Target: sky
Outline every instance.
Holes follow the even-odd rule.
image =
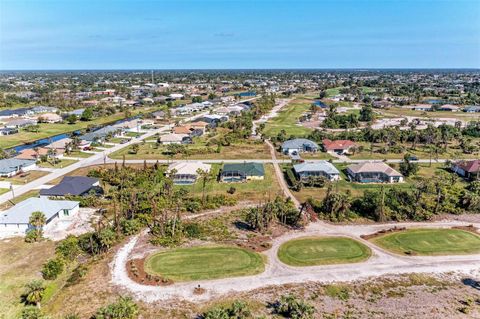
[[[480,0],[335,0],[331,1],[277,0],[164,0],[133,0],[129,1],[119,0],[0,0],[0,70],[63,69],[195,69],[334,68],[480,68]]]

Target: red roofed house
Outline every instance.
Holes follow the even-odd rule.
[[[452,170],[459,175],[468,179],[474,179],[480,176],[480,160],[472,160],[468,161],[462,160],[463,161],[458,161],[452,164]]]
[[[323,142],[323,146],[325,151],[328,152],[333,152],[339,154],[348,154],[352,148],[357,147],[357,145],[355,142],[348,140],[338,140],[332,141],[328,139],[324,139]]]

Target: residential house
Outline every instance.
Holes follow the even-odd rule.
[[[64,152],[59,152],[55,151],[53,152],[49,149],[41,147],[37,148],[33,148],[25,149],[19,152],[20,153],[14,157],[17,159],[32,160],[39,161],[39,159],[43,156],[51,155],[57,158],[62,157],[63,153]]]
[[[323,143],[323,147],[326,152],[331,152],[339,154],[346,154],[350,153],[351,149],[357,147],[357,145],[355,142],[348,140],[338,140],[332,141],[328,139],[325,139],[321,142]]]
[[[41,211],[45,215],[46,219],[46,224],[43,229],[47,230],[50,228],[54,221],[68,219],[79,212],[79,202],[75,201],[57,200],[51,200],[45,197],[41,198],[32,197],[21,202],[7,210],[0,213],[0,237],[20,236],[25,235],[27,231],[34,227],[28,223],[33,212]]]
[[[303,152],[317,152],[319,149],[319,145],[314,142],[310,140],[302,138],[296,138],[298,139],[294,139],[286,141],[282,144],[281,149],[281,150],[283,154],[297,154]]]
[[[229,117],[216,114],[209,114],[198,118],[193,122],[203,122],[208,123],[208,126],[212,128],[216,127],[220,123],[228,121]]]
[[[44,113],[46,114],[42,114],[37,117],[38,122],[49,123],[58,123],[63,121],[61,120],[63,120],[61,116],[55,113]]]
[[[96,131],[95,131],[87,133],[79,137],[79,139],[88,142],[101,142],[105,140],[108,136],[114,136],[118,135],[122,133],[122,129],[118,127],[110,126],[106,126]]]
[[[453,172],[467,179],[476,179],[480,177],[480,160],[472,160],[468,161],[466,160],[462,160],[453,163],[451,168]]]
[[[195,183],[198,178],[198,171],[200,170],[208,173],[211,169],[211,165],[200,162],[176,162],[171,164],[170,164],[167,170],[167,174],[172,177],[174,184],[191,184]]]
[[[17,119],[9,121],[5,124],[6,129],[7,128],[23,128],[29,126],[35,125],[37,124],[37,120],[31,119]]]
[[[40,196],[47,197],[63,197],[68,195],[79,196],[83,196],[88,194],[92,191],[97,193],[101,191],[99,184],[99,180],[97,178],[93,178],[82,176],[64,176],[60,183],[50,188],[40,190]]]
[[[347,172],[350,180],[354,182],[367,183],[396,183],[403,182],[403,175],[401,174],[391,167],[383,162],[361,162],[363,163],[353,164],[347,167]]]
[[[220,180],[223,182],[243,182],[251,180],[263,180],[265,175],[264,167],[262,163],[246,162],[244,163],[232,163],[224,164],[223,168],[220,175]]]
[[[449,104],[445,104],[438,108],[438,111],[444,111],[453,112],[457,112],[461,109],[460,108],[459,106]]]
[[[13,158],[4,159],[0,160],[0,177],[11,177],[21,172],[32,170],[36,168],[36,160],[29,160]]]
[[[466,106],[463,110],[464,112],[471,113],[475,113],[480,112],[480,106]]]
[[[31,110],[34,114],[49,113],[54,113],[58,112],[58,108],[54,107],[44,106],[38,106],[31,108]]]
[[[160,110],[160,111],[153,112],[151,115],[152,115],[155,120],[160,121],[158,120],[163,120],[165,119],[167,114],[166,113],[166,112]]]
[[[322,160],[317,162],[306,162],[294,165],[293,169],[297,177],[301,181],[305,181],[312,177],[323,177],[331,181],[335,181],[340,179],[340,173],[334,165],[327,161]]]
[[[166,145],[171,144],[188,144],[188,139],[190,138],[188,134],[172,134],[174,133],[170,134],[161,135],[159,138],[159,139],[161,143]]]
[[[33,115],[33,113],[31,110],[31,108],[17,108],[15,109],[11,109],[1,110],[0,113],[0,118],[9,118],[26,116]]]
[[[0,136],[9,135],[17,134],[19,132],[17,128],[0,128]]]

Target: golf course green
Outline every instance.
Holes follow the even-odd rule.
[[[205,246],[201,247],[181,248],[154,254],[145,260],[145,269],[147,273],[158,275],[176,281],[185,281],[211,279],[252,275],[260,273],[264,271],[264,263],[262,257],[257,253],[236,247],[224,246]]]
[[[359,242],[349,238],[343,237],[306,237],[288,241],[282,244],[278,251],[278,257],[282,263],[292,266],[310,266],[331,264],[352,263],[364,261],[370,257],[371,253],[370,249]]]
[[[395,253],[410,255],[410,254],[419,255],[456,255],[480,253],[480,236],[470,232],[458,229],[412,229],[393,233],[374,238],[371,241],[375,244],[385,249]]]

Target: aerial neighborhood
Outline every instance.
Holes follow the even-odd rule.
[[[179,73],[151,71],[128,72],[18,73],[3,72],[0,77],[0,257],[13,245],[19,254],[35,256],[26,267],[30,275],[18,283],[5,279],[17,290],[33,280],[50,294],[41,301],[43,312],[58,312],[61,319],[72,313],[95,314],[103,305],[136,307],[145,300],[144,309],[161,309],[149,304],[182,300],[204,302],[231,294],[237,297],[247,292],[270,301],[300,303],[309,310],[309,299],[303,299],[290,287],[302,287],[305,291],[326,294],[333,300],[361,299],[359,290],[373,298],[364,277],[388,278],[402,287],[440,287],[438,276],[457,271],[473,271],[478,268],[480,237],[477,233],[480,191],[480,73],[467,71],[365,72],[308,71],[236,72],[221,74],[200,71]],[[188,307],[182,311],[189,318],[253,318],[247,317],[212,317],[223,307],[206,310]],[[12,298],[8,319],[40,303],[22,303]],[[267,286],[293,292],[280,300],[271,293],[258,293]],[[442,290],[450,286],[465,292],[454,279],[442,279]],[[385,303],[399,291],[374,295]],[[77,293],[81,291],[96,304],[92,307]],[[72,301],[72,309],[61,306],[65,299]],[[355,280],[355,289],[342,282]],[[447,317],[459,310],[448,308]],[[406,85],[416,88],[414,93],[405,89]],[[259,314],[270,314],[268,307]]]

